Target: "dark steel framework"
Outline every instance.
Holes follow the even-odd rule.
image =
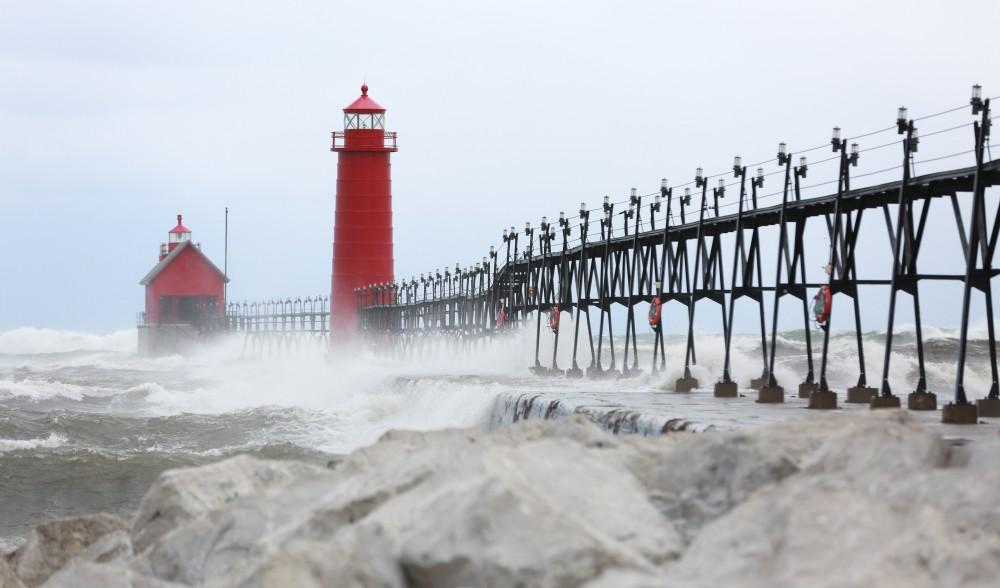
[[[852,301],[859,371],[856,390],[871,392],[872,407],[900,405],[888,383],[897,295],[901,291],[912,297],[916,329],[918,378],[909,402],[910,409],[936,408],[936,399],[927,391],[918,286],[921,281],[954,280],[964,283],[954,400],[945,410],[945,419],[967,423],[969,403],[963,383],[967,352],[970,301],[973,289],[984,293],[993,384],[979,414],[1000,410],[991,283],[998,272],[991,267],[1000,231],[1000,213],[988,228],[984,190],[1000,183],[1000,161],[988,161],[990,102],[973,95],[975,166],[913,177],[911,169],[919,142],[913,120],[901,108],[897,126],[902,137],[902,179],[866,188],[851,188],[851,169],[858,163],[859,147],[841,139],[838,127],[830,143],[840,162],[836,193],[802,199],[800,180],[808,176],[805,156],[794,166],[792,154],[781,143],[777,159],[784,180],[780,205],[758,206],[758,191],[765,183],[762,169],[750,178],[739,156],[732,166],[739,192],[736,214],[719,215],[719,200],[725,196],[725,181],[712,189],[699,167],[694,186],[702,192],[696,220],[690,219],[691,193],[676,197],[665,181],[646,207],[635,189],[621,211],[606,197],[601,209],[589,211],[582,203],[576,225],[561,213],[559,222],[503,231],[504,256],[494,249],[473,267],[448,269],[397,283],[376,284],[356,290],[360,328],[381,347],[406,352],[427,341],[471,341],[527,325],[534,311],[535,351],[533,372],[574,377],[630,376],[641,371],[636,340],[638,303],[677,303],[686,307],[685,369],[676,389],[697,387],[689,367],[697,363],[694,321],[697,303],[704,300],[719,304],[726,356],[719,384],[732,384],[730,358],[735,301],[745,297],[756,304],[760,331],[762,376],[751,383],[753,387],[778,388],[775,372],[778,318],[785,295],[800,299],[806,346],[806,372],[798,390],[801,397],[829,391],[827,379],[830,330],[824,327],[816,378],[808,292],[827,286],[832,296],[843,295]],[[964,272],[952,274],[923,274],[916,268],[932,199],[950,199],[964,255]],[[887,285],[890,293],[881,386],[878,390],[867,387],[859,285]],[[882,210],[893,255],[891,274],[880,279],[859,279],[856,266],[859,229],[865,212]],[[830,243],[824,282],[806,282],[805,229],[810,219],[824,224]],[[774,284],[763,283],[761,228],[777,226]],[[664,371],[667,362],[662,321],[651,325],[655,334],[650,369]],[[620,358],[616,346],[612,308],[625,308],[624,337]],[[544,363],[541,347],[543,319],[554,333],[550,360]],[[563,370],[556,361],[559,344],[572,346],[571,366]],[[560,340],[559,318],[565,312],[573,318],[569,343]],[[774,292],[769,341],[765,317],[764,292]],[[971,219],[966,224],[959,205],[959,195],[971,197]],[[732,233],[732,251],[725,252],[721,236]],[[725,285],[725,260],[730,260],[729,288]],[[600,213],[599,222],[591,222],[591,212]]]

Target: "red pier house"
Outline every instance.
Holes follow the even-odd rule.
[[[224,316],[224,288],[229,279],[202,252],[200,245],[192,242],[190,230],[182,224],[182,215],[177,214],[177,225],[169,231],[167,243],[161,243],[159,261],[139,283],[145,287],[145,310],[139,320],[139,352],[148,355],[175,353],[192,343],[203,333],[221,329]]]
[[[394,281],[390,153],[397,151],[396,132],[385,132],[385,109],[368,96],[368,85],[361,85],[361,96],[344,109],[344,130],[333,133],[332,151],[338,154],[337,183],[331,297],[331,333],[342,338],[349,336],[357,327],[356,288],[373,283]]]

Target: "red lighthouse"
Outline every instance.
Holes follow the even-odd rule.
[[[220,329],[222,325],[225,284],[230,280],[202,252],[200,245],[191,242],[191,231],[182,224],[182,216],[177,214],[177,225],[168,232],[168,242],[160,244],[159,261],[139,283],[145,287],[145,312],[141,314],[139,324],[139,353],[151,355],[179,352],[197,340],[200,334]]]
[[[394,278],[393,255],[390,153],[397,151],[395,132],[385,132],[385,109],[369,97],[367,84],[361,86],[361,96],[344,109],[344,130],[333,133],[332,151],[338,152],[338,170],[333,255],[331,310],[331,331],[341,335],[351,333],[357,325],[355,288],[372,283],[392,282]]]

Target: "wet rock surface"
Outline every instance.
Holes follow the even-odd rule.
[[[85,552],[103,537],[127,528],[127,523],[116,516],[104,514],[98,514],[81,517],[56,520],[36,526],[28,538],[27,542],[13,553],[8,563],[22,583],[29,587],[41,585],[56,571],[73,558]]]
[[[1000,575],[1000,512],[996,490],[1000,485],[1000,437],[980,437],[971,446],[957,447],[898,410],[870,413],[815,415],[750,430],[642,437],[610,435],[581,414],[554,421],[530,420],[492,431],[474,429],[387,433],[377,443],[344,456],[335,469],[239,457],[201,467],[167,471],[149,490],[131,524],[103,514],[46,523],[16,552],[0,558],[0,586],[148,587],[193,586],[256,588],[287,586],[403,587],[514,586],[568,587],[723,586],[993,586]]]

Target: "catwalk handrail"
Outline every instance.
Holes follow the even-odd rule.
[[[911,179],[912,200],[948,195],[964,186],[969,189],[976,170],[974,166],[921,175]],[[735,231],[737,219],[741,216],[744,229],[757,228],[778,224],[782,203],[723,216],[706,218],[702,221],[702,231],[706,237]],[[895,181],[867,187],[854,189],[842,194],[841,211],[875,208],[890,202],[898,193],[902,181]],[[471,298],[471,294],[432,295],[433,289],[426,293],[419,289],[412,299],[394,295],[392,303],[388,297],[359,296],[359,307],[404,306],[426,301],[445,301]],[[838,196],[836,192],[812,198],[788,202],[786,214],[799,214],[809,217],[831,214]],[[558,264],[562,249],[544,256],[534,252],[530,258],[522,257],[494,265],[494,277],[515,269],[539,262],[547,257],[547,265]],[[693,239],[700,223],[696,220],[671,226],[667,229],[668,241],[675,242]],[[638,238],[641,244],[660,243],[663,237],[663,228],[657,228],[640,232]],[[610,239],[611,248],[629,247],[636,238],[632,235],[621,234]],[[1000,176],[1000,159],[984,164],[983,171],[994,176]],[[605,247],[605,240],[588,241],[587,250],[597,250]],[[581,245],[576,245],[565,249],[565,256],[579,255]],[[390,284],[366,286],[383,292]],[[438,279],[450,278],[455,275],[449,268]],[[931,190],[931,183],[940,188],[936,193]],[[989,184],[1000,183],[996,177]],[[877,280],[868,283],[889,283]],[[439,286],[436,291],[445,290]]]

